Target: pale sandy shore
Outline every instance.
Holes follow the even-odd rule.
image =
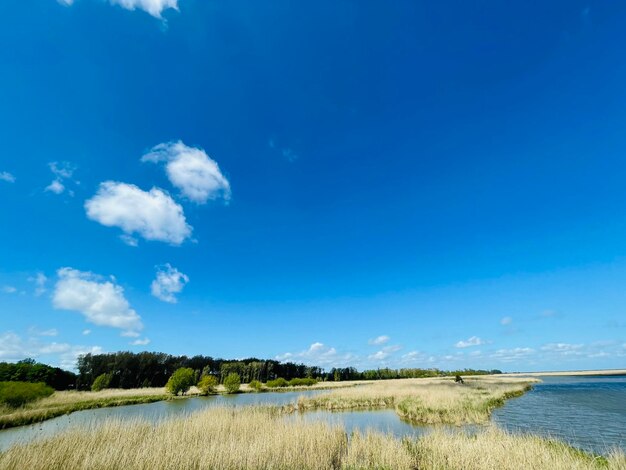
[[[626,375],[626,369],[611,369],[607,370],[588,370],[566,371],[555,371],[533,372],[506,373],[501,375],[514,376],[603,376]]]

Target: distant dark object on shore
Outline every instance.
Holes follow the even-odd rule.
[[[456,375],[455,378],[455,383],[457,383],[464,384],[464,380],[463,379],[460,375]]]

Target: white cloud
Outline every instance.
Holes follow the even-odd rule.
[[[11,183],[15,182],[16,179],[15,176],[8,172],[4,171],[0,172],[0,180],[3,181]]]
[[[512,317],[508,316],[504,316],[500,321],[500,324],[504,326],[510,325],[513,321]]]
[[[163,11],[169,8],[176,10],[178,10],[178,0],[108,0],[112,4],[116,4],[126,9],[131,10],[139,9],[145,11],[156,18],[160,18]],[[69,6],[73,5],[74,0],[57,0],[62,4]]]
[[[368,341],[368,344],[373,345],[382,345],[387,343],[390,339],[390,337],[385,335],[381,335]]]
[[[30,335],[37,336],[57,336],[58,334],[58,330],[54,328],[46,330],[39,330],[39,329],[35,327],[31,327],[28,331]]]
[[[18,335],[10,331],[0,334],[0,360],[12,362],[28,358],[37,358],[41,356],[53,356],[56,358],[45,362],[67,369],[75,369],[77,356],[88,353],[97,354],[104,352],[102,348],[98,346],[93,346],[71,345],[67,343],[42,343],[38,340],[33,338],[23,339]]]
[[[65,191],[66,187],[62,182],[65,180],[71,179],[76,168],[75,166],[68,162],[52,162],[48,165],[55,178],[45,189],[45,191],[60,194]],[[74,195],[73,191],[67,191],[70,196]]]
[[[121,336],[126,337],[135,337],[135,338],[140,336],[140,333],[139,333],[135,331],[125,331],[121,333]]]
[[[148,192],[142,190],[135,185],[111,181],[101,183],[95,196],[85,202],[86,213],[89,218],[109,227],[114,226],[121,228],[126,235],[138,234],[146,239],[167,242],[178,246],[191,235],[192,227],[187,224],[182,207],[173,200],[169,195],[159,188],[153,188]]]
[[[500,349],[496,351],[490,355],[491,358],[497,360],[504,362],[510,362],[518,360],[525,360],[536,353],[533,348],[525,347],[516,347],[518,348],[506,349]]]
[[[482,345],[486,343],[480,338],[476,336],[472,336],[466,340],[462,340],[457,342],[454,347],[460,348],[464,348]]]
[[[60,194],[64,192],[65,188],[65,187],[61,182],[60,180],[53,180],[45,189],[46,192],[52,192],[56,194]]]
[[[372,361],[384,361],[390,357],[393,353],[398,351],[403,348],[398,345],[391,345],[383,348],[375,353],[368,356],[368,359]]]
[[[156,279],[152,282],[151,287],[152,295],[163,301],[171,303],[176,303],[177,299],[175,295],[181,292],[186,284],[189,282],[188,276],[182,273],[168,263],[157,268]]]
[[[221,172],[217,163],[208,156],[205,151],[199,148],[189,147],[180,141],[160,144],[152,148],[149,153],[143,156],[141,161],[157,163],[166,161],[166,173],[172,185],[179,189],[184,196],[195,203],[203,204],[210,200],[221,198],[228,201],[231,195],[230,183]]]
[[[332,367],[355,366],[358,358],[354,354],[348,353],[340,354],[334,347],[330,347],[320,342],[316,342],[311,344],[308,349],[297,353],[286,353],[277,355],[276,359],[280,361],[301,361],[306,364]]]
[[[57,270],[58,278],[53,295],[53,308],[77,311],[83,315],[91,323],[101,326],[106,326],[123,329],[127,332],[135,333],[143,328],[140,316],[130,306],[124,295],[124,291],[122,287],[89,272],[82,272],[68,267]]]
[[[144,346],[142,345],[147,345],[150,343],[150,339],[146,338],[142,339],[138,339],[131,342],[130,344],[135,346],[139,345]]]
[[[16,292],[17,290],[14,286],[6,285],[4,285],[0,290],[4,293],[11,294]]]
[[[35,284],[35,296],[39,297],[47,291],[45,286],[47,282],[47,278],[42,272],[38,272],[35,276],[28,278],[28,281]]]
[[[84,335],[88,335],[92,332],[91,331],[90,329],[87,329],[83,330],[82,334]]]
[[[581,351],[585,345],[581,344],[556,343],[550,343],[541,347],[542,351],[550,353],[555,353],[561,355],[579,355],[583,353]]]

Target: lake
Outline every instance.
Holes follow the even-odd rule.
[[[543,382],[520,398],[508,400],[504,406],[494,411],[492,419],[501,427],[513,432],[529,432],[560,439],[574,446],[601,454],[613,447],[620,447],[626,452],[626,376],[608,377],[542,377]],[[324,390],[270,393],[250,393],[227,396],[221,395],[81,411],[39,423],[0,431],[0,451],[16,443],[48,437],[66,429],[82,425],[95,426],[107,419],[145,419],[157,421],[190,413],[213,406],[282,405],[296,402],[300,396],[307,396],[328,392]],[[373,429],[390,433],[398,437],[409,436],[414,437],[429,431],[429,426],[417,426],[401,421],[393,410],[333,412],[319,410],[291,415],[288,419],[309,421],[322,420],[342,426],[348,431]]]

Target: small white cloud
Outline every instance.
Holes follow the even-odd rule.
[[[160,19],[163,11],[170,8],[178,11],[178,0],[108,0],[112,4],[116,4],[128,10],[134,10],[139,9],[148,13],[152,16]],[[72,6],[75,0],[57,0],[61,4],[67,6]]]
[[[525,347],[516,347],[518,348],[506,349],[500,349],[496,351],[490,355],[491,358],[502,362],[511,362],[519,360],[525,360],[536,353],[533,348]]]
[[[460,348],[464,348],[482,345],[486,343],[480,338],[476,336],[472,336],[466,340],[462,340],[457,342],[454,347]]]
[[[159,188],[153,188],[147,192],[142,190],[135,185],[111,181],[101,183],[95,196],[85,202],[86,213],[89,218],[109,227],[115,226],[121,228],[127,236],[137,233],[146,239],[167,242],[174,245],[179,245],[191,235],[192,227],[187,224],[182,207],[173,200],[169,195]]]
[[[280,361],[301,361],[308,364],[334,367],[345,366],[349,365],[354,366],[358,357],[350,353],[339,353],[334,347],[330,347],[320,342],[313,342],[307,350],[297,353],[293,353],[289,352],[277,355],[276,359]]]
[[[3,172],[0,172],[0,180],[3,181],[11,183],[13,183],[17,180],[16,179],[11,173],[5,171],[1,171]]]
[[[46,289],[47,278],[42,272],[38,272],[36,275],[28,278],[28,281],[35,284],[35,296],[39,297],[45,293]]]
[[[500,321],[500,324],[504,326],[510,325],[513,321],[512,317],[508,316],[504,316]]]
[[[16,292],[17,290],[14,286],[6,285],[4,285],[0,290],[4,293],[11,294]]]
[[[581,344],[557,343],[550,343],[541,347],[541,350],[545,352],[554,353],[567,356],[570,355],[579,355],[583,353],[581,351],[585,345]]]
[[[86,329],[82,331],[82,334],[84,335],[88,335],[92,332],[91,331],[90,329]]]
[[[100,277],[89,272],[82,272],[68,267],[57,270],[58,278],[53,295],[53,308],[80,312],[90,323],[97,325],[123,329],[127,332],[135,333],[143,328],[140,316],[130,307],[129,303],[125,297],[123,288],[113,282],[104,280]]]
[[[30,335],[37,336],[57,336],[58,334],[58,330],[54,328],[45,330],[39,330],[38,328],[32,327],[28,329],[28,331]]]
[[[53,180],[45,189],[45,191],[50,192],[52,192],[56,194],[60,194],[64,192],[65,188],[66,187],[62,184],[60,180]]]
[[[368,356],[368,359],[372,361],[384,361],[390,357],[393,353],[399,351],[402,347],[398,345],[391,345],[383,348],[375,353]]]
[[[121,336],[126,337],[135,337],[135,338],[140,336],[140,333],[139,333],[135,331],[125,331],[121,333]]]
[[[186,146],[183,142],[162,143],[152,148],[149,153],[142,157],[140,161],[153,163],[166,162],[166,174],[172,185],[179,189],[185,197],[198,204],[203,204],[210,200],[221,198],[228,202],[231,195],[230,183],[221,172],[217,163],[209,157],[203,149]]]
[[[171,303],[176,303],[177,301],[176,294],[180,293],[189,281],[188,276],[182,273],[168,263],[157,268],[156,278],[151,285],[151,291],[152,295],[163,301]]]
[[[368,341],[368,344],[373,345],[382,345],[387,343],[390,339],[390,337],[385,335],[381,335]]]
[[[139,339],[135,340],[130,343],[132,345],[138,346],[140,345],[142,346],[147,345],[150,343],[150,339],[146,338],[142,339]]]

